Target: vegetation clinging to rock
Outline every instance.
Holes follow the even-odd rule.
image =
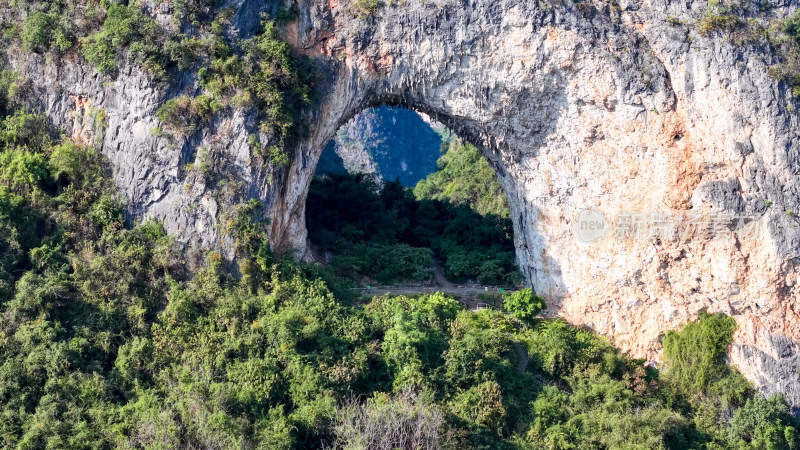
[[[114,3],[109,4],[101,30],[81,39],[82,51],[87,61],[99,71],[104,72],[113,72],[117,70],[119,57],[122,51],[129,50],[133,60],[158,78],[166,77],[165,66],[166,62],[161,49],[165,35],[162,29],[155,21],[144,14],[138,2],[133,2],[127,5]]]
[[[448,201],[457,205],[468,205],[481,215],[493,215],[509,218],[509,209],[506,196],[493,169],[477,148],[470,144],[465,144],[453,139],[448,143],[443,155],[437,162],[439,169],[417,184],[414,188],[414,196],[420,200],[428,199],[433,200]]]
[[[771,28],[772,40],[778,49],[783,61],[775,65],[770,68],[770,74],[779,81],[786,81],[791,88],[794,96],[800,96],[800,9],[791,16],[780,21],[777,25]]]

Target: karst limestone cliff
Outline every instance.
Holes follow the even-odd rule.
[[[79,58],[52,61],[7,49],[14,66],[30,80],[34,103],[77,138],[98,141],[113,166],[115,181],[127,199],[131,218],[154,217],[164,221],[168,230],[190,246],[230,249],[218,226],[223,212],[243,197],[263,200],[275,248],[304,250],[306,243],[304,200],[320,154],[339,126],[367,107],[390,103],[412,107],[443,123],[480,148],[496,170],[510,200],[520,267],[536,291],[547,299],[549,312],[602,333],[634,356],[657,361],[662,333],[696,318],[701,311],[725,311],[740,324],[730,354],[732,363],[766,392],[783,391],[795,406],[800,406],[800,180],[800,106],[787,87],[767,74],[776,57],[763,46],[714,31],[702,35],[693,24],[706,12],[706,1],[633,0],[605,1],[440,0],[383,2],[373,11],[361,11],[345,0],[302,0],[289,5],[297,15],[284,31],[294,50],[313,59],[318,69],[315,102],[303,114],[307,136],[291,148],[291,165],[276,170],[252,161],[248,141],[254,119],[244,111],[220,114],[202,130],[177,143],[151,132],[159,124],[153,113],[165,99],[198,87],[191,73],[166,86],[156,84],[133,66],[125,66],[115,81],[102,76]],[[238,0],[231,32],[247,36],[257,27],[259,12],[275,12],[276,2]],[[213,158],[216,179],[230,180],[223,188],[208,175],[185,167]],[[797,4],[774,0],[770,14],[785,17]],[[97,126],[95,108],[104,110],[104,124]],[[158,4],[148,8],[158,18]]]

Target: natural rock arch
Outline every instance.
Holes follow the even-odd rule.
[[[282,211],[293,211],[289,214],[271,212],[272,242],[280,243],[276,248],[279,252],[296,251],[304,252],[307,245],[307,233],[305,209],[305,201],[311,181],[316,171],[316,166],[327,143],[336,136],[337,131],[346,123],[365,110],[386,105],[404,107],[424,114],[445,125],[459,137],[474,145],[485,157],[494,171],[508,200],[514,231],[515,246],[517,247],[517,263],[526,280],[537,278],[549,285],[558,286],[560,282],[555,275],[559,272],[551,270],[537,274],[536,267],[530,260],[530,254],[526,250],[534,246],[528,241],[536,232],[535,228],[525,227],[526,217],[535,217],[535,209],[529,206],[525,208],[520,202],[522,198],[512,177],[502,159],[501,152],[489,146],[483,138],[461,119],[443,113],[422,103],[413,103],[405,98],[386,94],[377,96],[342,115],[335,125],[319,135],[308,147],[313,150],[309,155],[313,164],[291,173],[303,181],[289,180],[286,185],[306,186],[303,191],[297,192],[300,196],[294,202],[294,209],[288,208]],[[277,217],[289,219],[285,222],[273,221]],[[556,267],[555,260],[549,263]]]
[[[226,240],[215,231],[227,197],[211,195],[207,179],[182,169],[199,147],[214,148],[225,161],[225,175],[242,182],[247,197],[258,198],[267,206],[272,244],[281,249],[305,247],[304,199],[320,153],[339,125],[363,109],[383,103],[404,103],[443,122],[479,147],[497,170],[510,202],[520,265],[532,286],[547,299],[549,307],[570,321],[614,338],[616,345],[638,357],[657,360],[661,333],[696,318],[701,310],[725,311],[740,324],[731,353],[733,362],[766,392],[781,390],[800,406],[800,384],[792,366],[800,361],[800,287],[800,229],[786,211],[800,211],[800,122],[787,107],[795,99],[766,74],[773,57],[756,48],[697,33],[685,24],[704,12],[707,3],[627,0],[618,3],[502,0],[404,1],[360,17],[345,0],[303,0],[293,3],[298,19],[288,26],[287,38],[296,51],[313,57],[318,67],[317,102],[303,114],[309,134],[292,148],[291,166],[277,172],[251,161],[247,137],[253,127],[252,118],[240,112],[216,120],[189,142],[173,147],[149,132],[158,124],[153,114],[161,102],[195,82],[184,78],[166,91],[129,67],[111,87],[82,63],[65,61],[55,68],[34,57],[14,63],[33,79],[39,106],[83,139],[91,107],[104,107],[109,125],[100,139],[133,217],[152,216],[163,220],[168,230],[194,246],[227,248]],[[665,213],[679,218],[694,212],[725,212],[742,215],[762,226],[763,234],[755,240],[731,232],[718,239],[649,239],[607,238],[586,245],[575,238],[574,219],[581,209],[593,209],[611,219],[624,212]],[[261,10],[276,10],[278,2],[241,1],[234,22],[239,34],[251,33]]]
[[[295,189],[275,202],[273,236],[284,245],[304,246],[303,199],[321,149],[340,125],[365,107],[398,102],[431,115],[477,145],[495,168],[510,200],[520,267],[533,287],[548,300],[549,307],[569,320],[614,337],[616,343],[636,356],[657,360],[662,332],[694,319],[701,310],[723,311],[736,317],[740,327],[732,353],[734,363],[767,391],[782,390],[798,404],[798,381],[785,381],[789,365],[799,360],[800,314],[797,304],[799,233],[774,226],[778,217],[762,207],[767,198],[779,198],[784,208],[796,208],[797,198],[778,192],[781,178],[798,171],[798,123],[785,109],[785,92],[767,77],[765,56],[710,40],[703,42],[714,50],[695,51],[666,19],[674,6],[657,2],[646,8],[638,2],[623,3],[621,13],[604,4],[559,5],[551,10],[526,1],[472,1],[417,4],[383,9],[373,16],[354,19],[343,5],[314,5],[302,10],[291,34],[294,47],[323,61],[329,87],[310,119],[315,124],[308,140],[299,146],[285,184]],[[695,212],[743,215],[760,224],[768,237],[748,239],[732,232],[716,239],[605,239],[586,246],[573,233],[574,218],[582,208],[596,210],[610,218],[625,212],[659,213],[685,218]],[[745,55],[757,63],[746,68],[734,62]],[[798,193],[792,182],[787,191]]]
[[[607,49],[594,45],[599,36],[614,31],[608,17],[599,15],[600,28],[586,19],[579,10],[550,12],[536,6],[489,1],[472,3],[468,9],[458,2],[382,9],[377,17],[354,18],[345,7],[303,10],[290,33],[295,48],[322,60],[329,87],[311,115],[312,128],[308,139],[299,145],[284,185],[293,188],[278,199],[277,209],[272,215],[273,240],[283,249],[305,247],[303,203],[313,169],[325,144],[335,133],[339,126],[367,107],[385,104],[402,104],[425,113],[453,128],[458,134],[476,145],[495,168],[511,203],[522,271],[543,292],[556,300],[561,292],[558,264],[548,256],[534,227],[521,225],[536,222],[538,215],[535,203],[527,202],[518,190],[520,176],[534,171],[508,170],[554,144],[548,134],[557,135],[571,97],[583,98],[581,107],[600,109],[603,117],[620,102],[636,103],[622,113],[622,122],[649,110],[671,111],[675,101],[662,66],[641,45],[637,36],[617,35],[615,44],[629,50],[615,59]],[[645,81],[633,67],[638,64],[652,65]],[[339,38],[341,28],[365,30],[360,34]],[[590,123],[585,131],[592,135],[598,123]],[[586,86],[579,85],[584,80],[593,80]]]

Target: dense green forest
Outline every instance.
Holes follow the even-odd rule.
[[[476,280],[483,284],[516,284],[522,280],[515,266],[515,251],[512,228],[505,196],[494,173],[483,156],[470,144],[453,143],[438,162],[439,169],[420,182],[413,190],[403,188],[399,181],[379,183],[371,175],[361,174],[333,173],[315,179],[312,183],[307,202],[307,221],[310,239],[321,251],[333,253],[331,266],[337,275],[351,278],[368,277],[384,283],[408,280],[423,281],[431,279],[436,260],[445,268],[445,275],[452,281]]]
[[[507,296],[498,308],[470,313],[457,301],[440,294],[374,299],[365,304],[353,298],[325,269],[271,256],[262,227],[249,217],[258,204],[251,202],[232,212],[229,231],[239,239],[238,276],[226,269],[218,254],[208,253],[206,264],[190,276],[181,255],[159,224],[151,221],[127,228],[101,158],[96,151],[56,137],[44,116],[10,109],[4,96],[0,126],[0,318],[0,446],[11,448],[390,448],[797,448],[797,427],[780,395],[765,399],[723,361],[735,322],[722,315],[703,315],[700,322],[666,335],[663,373],[621,355],[606,341],[560,321],[534,318],[542,303],[527,289]],[[385,201],[391,191],[402,205],[407,192],[390,185],[375,201]]]

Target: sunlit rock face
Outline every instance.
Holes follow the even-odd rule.
[[[130,70],[111,86],[76,62],[57,67],[34,60],[21,61],[42,93],[41,106],[55,115],[63,127],[91,135],[80,106],[70,95],[104,109],[109,119],[101,141],[134,217],[156,216],[183,241],[198,247],[230,248],[217,227],[222,213],[234,202],[249,197],[264,201],[275,248],[306,249],[305,198],[321,151],[340,126],[365,108],[387,103],[404,105],[428,114],[480,148],[495,169],[510,200],[519,266],[534,289],[548,301],[549,312],[608,336],[629,354],[658,362],[662,333],[695,319],[701,311],[724,311],[740,323],[731,352],[731,361],[766,392],[783,391],[794,405],[800,405],[800,304],[800,220],[800,143],[799,104],[766,73],[773,59],[765,50],[713,35],[704,37],[686,25],[705,12],[707,2],[623,1],[619,3],[500,0],[402,1],[359,17],[347,0],[307,1],[295,3],[299,18],[285,30],[292,47],[316,60],[319,75],[316,103],[304,113],[308,136],[294,147],[289,168],[271,169],[251,160],[246,138],[254,126],[253,117],[239,113],[217,118],[212,125],[177,145],[153,134],[155,110],[164,99],[197,85],[190,76],[165,90]],[[241,35],[252,33],[259,10],[275,10],[278,5],[244,0],[234,21]],[[188,161],[214,157],[216,177],[185,170]],[[237,188],[219,188],[218,178],[235,181]],[[777,4],[774,14],[789,13]]]

